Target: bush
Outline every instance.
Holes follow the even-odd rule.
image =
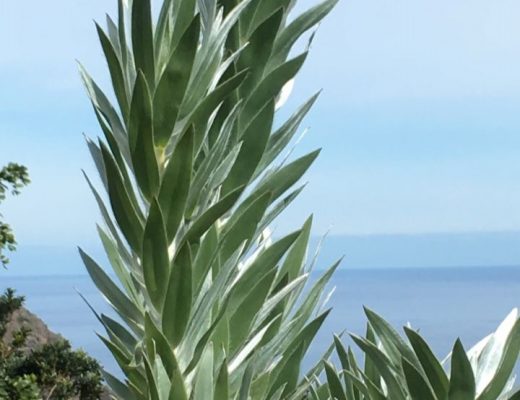
[[[0,299],[0,374],[0,399],[21,400],[36,400],[44,398],[50,400],[68,400],[74,398],[78,398],[82,400],[95,400],[99,399],[102,389],[101,369],[97,361],[88,356],[82,351],[74,351],[67,340],[59,340],[46,344],[39,348],[30,350],[25,347],[27,338],[30,333],[30,327],[22,327],[12,335],[10,340],[6,340],[6,327],[13,313],[22,307],[25,298],[16,295],[12,289],[7,289]]]

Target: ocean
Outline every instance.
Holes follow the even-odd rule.
[[[330,289],[336,287],[329,304],[333,309],[306,358],[309,365],[331,343],[332,334],[344,331],[363,334],[366,322],[363,312],[363,306],[367,306],[381,315],[397,328],[409,323],[425,337],[439,357],[444,357],[449,351],[456,338],[460,337],[467,349],[492,331],[512,308],[520,306],[520,268],[510,267],[459,268],[359,269],[352,270],[344,269],[337,271],[331,282]],[[109,371],[118,374],[117,366],[95,333],[103,331],[95,317],[77,293],[82,293],[99,312],[110,313],[110,309],[86,275],[25,276],[18,277],[7,274],[0,280],[2,288],[13,287],[20,294],[26,296],[26,306],[44,320],[50,329],[61,334],[70,341],[75,348],[81,348],[97,359]]]

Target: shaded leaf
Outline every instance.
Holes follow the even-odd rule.
[[[459,339],[455,343],[452,353],[450,384],[448,394],[448,400],[475,400],[475,380],[471,365],[468,359],[465,351]]]
[[[132,44],[136,68],[136,70],[142,70],[150,87],[155,87],[155,73],[154,50],[153,30],[150,0],[132,0]]]
[[[143,274],[148,294],[153,304],[157,310],[161,310],[165,298],[168,282],[169,270],[169,261],[168,246],[164,224],[164,220],[158,203],[155,199],[151,202],[150,211],[144,232],[142,258]]]
[[[135,175],[137,181],[142,192],[148,200],[155,196],[159,186],[159,170],[155,152],[153,124],[153,115],[150,91],[143,74],[139,71],[133,92],[130,110],[129,125],[129,134],[130,148]]]
[[[191,253],[188,244],[185,244],[179,252],[173,263],[172,269],[169,278],[168,286],[162,316],[162,324],[164,332],[169,341],[173,346],[177,345],[183,336],[190,317],[192,293],[192,268]]]
[[[193,157],[193,148],[194,132],[190,127],[182,137],[175,147],[175,149],[167,165],[163,176],[158,198],[165,220],[168,241],[171,242],[178,230],[183,218],[191,182]]]
[[[193,20],[181,39],[178,45],[172,53],[160,78],[157,85],[153,100],[155,141],[158,146],[165,147],[169,140],[173,130],[190,76],[197,47],[200,31],[200,20],[198,17]]]

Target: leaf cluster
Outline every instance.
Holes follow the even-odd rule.
[[[319,154],[317,150],[291,161],[281,153],[294,138],[302,121],[318,96],[314,95],[277,127],[274,118],[306,57],[308,51],[291,58],[289,54],[295,42],[329,12],[337,1],[327,0],[290,21],[292,1],[259,1],[167,0],[160,4],[158,17],[154,19],[150,0],[134,0],[128,6],[121,0],[116,21],[108,18],[106,31],[97,27],[112,82],[115,104],[82,68],[82,75],[104,138],[87,141],[106,197],[88,179],[105,223],[98,229],[116,280],[84,252],[80,251],[89,275],[119,316],[120,321],[105,315],[97,315],[107,332],[103,339],[126,376],[123,381],[107,373],[105,378],[120,399],[257,399],[296,398],[307,390],[308,382],[302,375],[302,360],[328,313],[322,293],[337,263],[319,280],[305,289],[312,266],[306,253],[313,218],[309,218],[300,229],[274,240],[268,226],[299,195],[304,185],[294,187]]]
[[[30,183],[28,172],[26,167],[15,163],[10,163],[1,169],[0,170],[0,203],[4,200],[9,192],[13,195],[18,195],[22,187]],[[6,251],[14,251],[16,248],[16,242],[15,237],[9,225],[2,220],[2,214],[0,214],[0,264],[5,267],[9,261],[8,257],[3,253]]]
[[[340,339],[335,337],[335,349],[342,369],[338,370],[329,362],[325,363],[326,383],[313,385],[311,399],[317,400],[334,398],[340,400],[510,400],[519,398],[520,392],[513,393],[514,378],[512,374],[520,352],[520,322],[517,309],[513,310],[494,332],[486,337],[466,352],[460,340],[456,341],[450,354],[444,361],[438,360],[427,343],[418,332],[408,327],[403,328],[407,339],[403,339],[384,319],[369,309],[365,309],[368,320],[366,336],[351,335],[352,339],[364,355],[364,365],[359,365],[350,346],[345,348]]]

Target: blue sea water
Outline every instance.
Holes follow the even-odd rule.
[[[456,338],[460,337],[468,348],[493,330],[511,309],[520,305],[520,267],[466,268],[442,268],[339,270],[333,278],[330,286],[336,288],[329,302],[333,309],[310,351],[309,361],[315,359],[331,342],[332,334],[346,331],[360,334],[364,332],[365,320],[363,312],[363,305],[375,310],[398,328],[410,322],[414,328],[419,328],[422,334],[429,342],[439,357],[445,357]],[[94,333],[102,331],[98,321],[77,293],[82,293],[99,312],[109,313],[110,309],[98,293],[87,275],[71,276],[50,276],[29,276],[23,277],[3,276],[0,289],[13,286],[20,294],[26,295],[26,306],[43,319],[51,329],[69,339],[75,348],[82,348],[95,357],[110,371],[117,373],[117,368],[109,353]]]

